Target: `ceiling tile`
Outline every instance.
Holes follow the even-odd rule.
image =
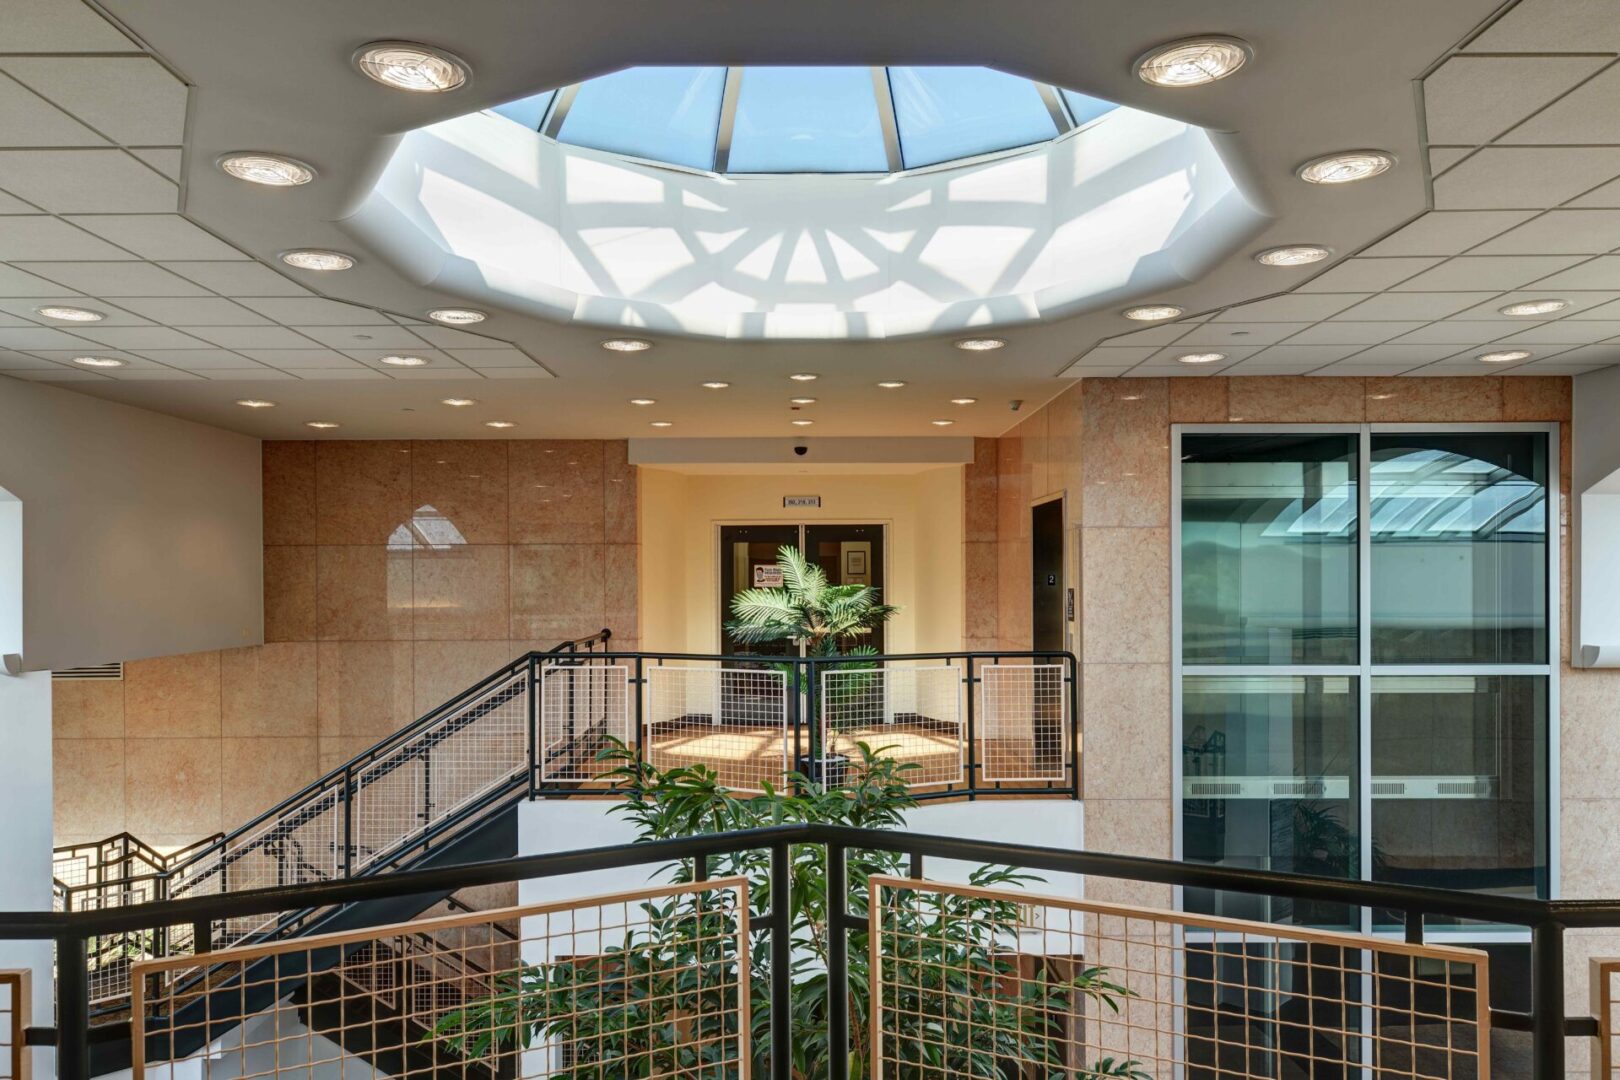
[[[321,381],[334,380],[386,380],[388,376],[381,372],[356,363],[352,368],[340,369],[302,369],[296,373],[300,379]]]
[[[296,349],[302,347],[316,348],[316,343],[290,329],[276,326],[249,326],[245,327],[199,327],[196,331],[198,337],[220,347],[235,349]]]
[[[383,365],[380,360],[386,356],[400,355],[405,350],[377,349],[344,349],[345,354],[356,360],[392,373],[411,370],[423,370],[419,368],[415,369],[398,368],[392,365]],[[433,349],[419,345],[407,354],[430,361],[428,366],[447,367],[461,369],[461,365],[444,353]]]
[[[1620,247],[1620,210],[1559,210],[1550,211],[1483,244],[1472,251],[1470,255],[1541,254],[1600,254]]]
[[[1610,342],[1606,343],[1580,346],[1557,354],[1557,359],[1560,363],[1575,364],[1609,364],[1620,362],[1620,343]]]
[[[75,382],[110,381],[108,376],[80,368],[70,369],[60,365],[52,365],[52,370],[21,370],[9,372],[7,376],[29,381],[48,382]]]
[[[129,299],[124,301],[124,307],[160,323],[189,326],[248,326],[268,324],[268,320],[230,300],[212,297],[169,299]]]
[[[161,264],[166,268],[223,295],[233,297],[310,296],[308,290],[272,269],[255,261],[219,262],[174,262],[166,261]]]
[[[1385,341],[1418,328],[1424,323],[1413,321],[1334,321],[1330,320],[1316,325],[1295,335],[1288,343],[1292,345],[1368,345]]]
[[[428,367],[411,369],[378,368],[385,371],[389,377],[398,381],[428,381],[465,380],[475,375],[466,368],[447,360],[445,366],[433,365]]]
[[[1525,330],[1501,339],[1498,344],[1532,345],[1547,344],[1591,344],[1620,336],[1620,321],[1596,320],[1561,320]]]
[[[198,372],[206,379],[211,381],[232,382],[242,381],[261,382],[296,381],[299,376],[260,366],[247,369],[209,369]]]
[[[59,281],[72,288],[94,295],[112,297],[159,297],[208,295],[205,290],[152,264],[141,262],[84,261],[43,263],[19,262],[18,266],[25,271]]]
[[[325,345],[342,349],[421,349],[426,347],[424,342],[407,328],[393,325],[383,326],[366,325],[354,326],[313,326],[300,324],[296,328],[309,337]]]
[[[1353,357],[1354,361],[1361,364],[1378,365],[1394,365],[1403,363],[1420,364],[1431,362],[1459,352],[1459,347],[1454,345],[1418,345],[1389,342],[1373,346]]]
[[[382,333],[399,332],[398,325],[381,313],[365,307],[317,297],[244,299],[245,305],[285,325],[355,327],[379,326],[387,328]],[[421,343],[419,338],[411,337],[417,344]]]
[[[23,350],[52,349],[83,350],[95,348],[95,342],[57,329],[45,327],[0,327],[0,347]]]
[[[1363,362],[1357,356],[1326,366],[1313,373],[1319,376],[1340,377],[1386,377],[1399,375],[1418,366],[1407,362],[1383,363]]]
[[[35,298],[0,300],[0,310],[26,318],[30,324],[59,328],[64,328],[64,324],[54,322],[36,313],[37,307],[60,303],[66,306],[86,306],[103,314],[104,318],[95,325],[104,326],[131,325],[150,325],[150,320],[135,314],[121,307],[99,299],[92,300],[87,303],[84,297],[74,294],[60,292]]]
[[[1279,322],[1255,322],[1251,323],[1225,322],[1212,322],[1202,325],[1178,340],[1175,344],[1200,347],[1208,346],[1223,347],[1230,345],[1236,346],[1269,345],[1307,328],[1313,324],[1302,322],[1285,323]]]
[[[1433,182],[1436,209],[1548,208],[1562,203],[1620,175],[1620,147],[1565,147],[1544,148],[1487,146]]]
[[[0,297],[50,298],[59,296],[68,290],[63,286],[4,264],[0,264]]]
[[[1620,26],[1615,18],[1612,0],[1525,0],[1510,10],[1465,47],[1469,52],[1620,52]]]
[[[0,74],[0,146],[10,147],[31,146],[106,146],[107,141],[29,89]]]
[[[1419,328],[1392,340],[1397,343],[1408,344],[1450,344],[1462,346],[1488,342],[1514,331],[1514,324],[1506,320],[1493,321],[1465,320],[1441,320]]]
[[[150,367],[157,366],[155,362],[144,356],[130,352],[92,345],[83,345],[76,349],[34,349],[29,352],[42,359],[63,364],[71,364],[74,358],[84,356],[91,351],[95,356],[116,358],[133,367]]]
[[[248,259],[246,255],[179,215],[83,215],[68,218],[75,224],[147,259],[157,260]]]
[[[1543,278],[1580,262],[1583,257],[1576,255],[1469,256],[1451,259],[1394,287],[1397,292],[1432,292],[1478,290],[1510,290]]]
[[[114,347],[136,351],[147,349],[167,349],[208,348],[209,344],[175,329],[164,327],[112,327],[102,328],[98,325],[90,336],[97,341]]]
[[[1603,66],[1606,61],[1597,57],[1463,56],[1450,58],[1423,81],[1424,101],[1428,137],[1435,144],[1477,144],[1487,142],[1560,96]]]
[[[1349,321],[1372,320],[1404,320],[1429,321],[1441,318],[1491,299],[1493,294],[1488,292],[1410,293],[1391,293],[1380,294],[1335,316],[1336,320]]]
[[[1620,292],[1585,292],[1570,290],[1548,290],[1540,283],[1532,288],[1498,295],[1466,310],[1456,313],[1453,317],[1459,320],[1498,321],[1508,326],[1529,324],[1534,321],[1521,316],[1503,315],[1500,309],[1513,304],[1548,298],[1564,299],[1570,305],[1560,313],[1565,317],[1588,317],[1585,313],[1590,309],[1620,298]]]
[[[173,145],[183,142],[187,91],[184,85],[150,57],[29,57],[0,60],[0,68],[92,127],[122,145]]]
[[[1569,313],[1565,316],[1572,320],[1597,319],[1613,320],[1620,319],[1620,297],[1604,302],[1591,304]],[[1605,295],[1611,296],[1614,294],[1573,294],[1584,297],[1590,295],[1598,296]]]
[[[1542,376],[1572,376],[1586,374],[1613,366],[1612,363],[1575,364],[1565,362],[1564,357],[1560,356],[1550,361],[1542,362],[1531,361],[1521,365],[1516,365],[1514,370],[1502,372],[1501,375]]]
[[[5,0],[5,52],[16,53],[108,52],[132,51],[136,45],[86,4],[62,3],[57,0]]]
[[[120,149],[70,149],[66,150],[0,150],[0,188],[54,213],[99,212],[174,212],[177,208],[179,187]]]
[[[1159,350],[1146,361],[1147,365],[1157,367],[1172,367],[1172,370],[1184,370],[1190,367],[1203,368],[1217,368],[1249,357],[1260,351],[1260,346],[1222,346],[1218,348],[1206,347],[1185,347],[1179,343],[1175,346]],[[1181,355],[1202,352],[1219,352],[1225,355],[1225,361],[1208,364],[1192,365],[1182,364],[1177,358]]]
[[[146,148],[131,148],[129,152],[173,181],[179,184],[182,174],[183,151],[181,147],[150,147]]]
[[[1611,66],[1500,138],[1502,144],[1620,144],[1620,112],[1614,105],[1620,98],[1620,68]],[[1620,19],[1620,10],[1614,16]]]
[[[1569,201],[1568,206],[1572,208],[1620,208],[1620,178],[1599,186],[1578,198]]]
[[[1246,364],[1278,362],[1289,362],[1318,366],[1348,357],[1364,348],[1362,344],[1322,345],[1299,345],[1291,343],[1272,346],[1255,355]]]
[[[201,379],[201,375],[165,367],[154,367],[150,368],[127,368],[115,369],[110,372],[112,379],[124,381],[192,381]]]
[[[490,368],[480,369],[479,373],[482,377],[490,379],[548,379],[554,377],[549,371],[537,365],[521,368]],[[1113,372],[1109,369],[1088,369],[1082,374],[1099,377],[1103,377],[1110,373],[1124,376],[1129,369]]]
[[[1298,360],[1273,359],[1261,354],[1225,368],[1220,374],[1239,376],[1289,376],[1306,375],[1324,365]]]
[[[1073,367],[1111,367],[1123,364],[1133,365],[1142,361],[1159,351],[1157,347],[1129,346],[1125,347],[1101,346],[1092,349],[1071,361]],[[530,363],[527,357],[522,357],[526,363]]]
[[[1180,322],[1152,326],[1106,339],[1107,344],[1118,346],[1155,346],[1173,343],[1195,326],[1200,324]]]
[[[0,371],[45,370],[57,367],[53,362],[29,355],[0,349]]]
[[[1620,290],[1620,256],[1600,256],[1535,283],[1538,290]]]
[[[446,350],[455,358],[468,366],[478,370],[539,367],[535,360],[520,350],[509,346],[501,349],[462,350],[456,349]],[[1105,351],[1111,354],[1137,350],[1109,348]],[[1151,349],[1140,350],[1147,353],[1155,351]],[[1094,354],[1100,350],[1092,350]]]
[[[1366,298],[1368,293],[1292,293],[1234,306],[1216,315],[1214,322],[1312,322],[1326,318]]]
[[[1431,147],[1428,152],[1431,176],[1438,176],[1475,151],[1473,147]]]
[[[495,348],[507,347],[508,343],[497,339],[435,324],[403,323],[411,326],[414,332],[432,344],[442,347],[458,347],[464,349]]]
[[[1297,288],[1295,292],[1356,292],[1369,293],[1388,288],[1439,263],[1441,259],[1433,257],[1371,258],[1359,257],[1347,260],[1331,268]]]
[[[359,362],[336,351],[315,348],[305,349],[268,349],[246,348],[241,350],[242,354],[254,360],[276,368],[292,370],[308,368],[344,368],[357,366]]]
[[[221,370],[237,370],[256,373],[269,373],[269,369],[263,365],[255,364],[239,355],[224,351],[203,349],[199,350],[176,350],[164,352],[159,359],[162,363],[189,371],[210,372]]]
[[[135,260],[136,256],[112,245],[64,221],[46,216],[0,216],[0,260]]]
[[[1364,256],[1454,255],[1461,253],[1532,217],[1533,211],[1509,210],[1505,211],[1472,211],[1428,212],[1363,252]]]

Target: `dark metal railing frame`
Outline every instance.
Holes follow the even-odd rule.
[[[848,904],[847,856],[853,851],[886,851],[909,856],[909,874],[921,878],[927,858],[1006,865],[1027,869],[1350,905],[1402,913],[1409,940],[1422,941],[1425,916],[1472,919],[1529,927],[1532,937],[1532,1013],[1491,1010],[1492,1027],[1531,1032],[1533,1080],[1563,1080],[1566,1037],[1596,1034],[1592,1017],[1566,1018],[1563,979],[1564,932],[1571,929],[1620,927],[1620,900],[1540,900],[1187,863],[1176,861],[928,835],[813,824],[800,824],[399,872],[330,883],[260,889],[228,895],[162,901],[111,911],[74,913],[36,912],[0,913],[0,940],[54,940],[57,950],[57,1019],[58,1075],[66,1080],[85,1080],[89,1075],[89,1024],[86,943],[93,938],[172,925],[208,925],[221,919],[329,907],[499,883],[691,860],[695,876],[705,878],[710,857],[752,850],[769,850],[773,908],[756,928],[771,933],[771,1001],[788,1001],[791,948],[788,906],[773,899],[787,896],[793,845],[823,845],[828,852],[828,890],[845,901],[831,906],[834,929],[829,950],[829,1031],[833,1046],[848,1046],[848,932],[866,929],[866,920]],[[791,1046],[792,1013],[785,1007],[771,1010],[772,1047]],[[771,1061],[771,1080],[789,1080],[791,1055],[778,1052]],[[830,1080],[847,1080],[847,1055],[832,1052]]]

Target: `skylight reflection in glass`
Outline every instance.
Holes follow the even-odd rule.
[[[888,71],[904,165],[909,169],[1050,140],[1061,133],[1035,82],[984,67],[890,67]]]
[[[721,67],[633,67],[582,83],[557,134],[560,142],[706,170],[713,169],[726,69]]]
[[[871,67],[751,67],[743,70],[727,170],[733,173],[794,173],[885,172],[888,168]]]

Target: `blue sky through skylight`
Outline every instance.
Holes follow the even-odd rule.
[[[743,70],[728,167],[729,172],[884,172],[889,168],[870,67],[750,67]]]

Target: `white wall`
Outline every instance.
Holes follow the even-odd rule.
[[[23,664],[31,671],[253,644],[262,641],[261,470],[258,440],[56,388],[0,377],[0,486],[20,500],[27,527],[23,536]]]
[[[51,909],[52,804],[51,680],[49,672],[32,672],[15,677],[0,673],[0,782],[0,911],[47,911]],[[53,951],[51,942],[0,942],[0,969],[29,968],[32,972],[32,1023],[48,1026],[54,1022]],[[34,1050],[34,1076],[50,1076],[50,1051]]]
[[[1620,412],[1620,367],[1574,377],[1572,395],[1573,445],[1571,449],[1572,624],[1575,638],[1571,651],[1572,662],[1582,664],[1582,651],[1594,647],[1602,652],[1596,663],[1602,666],[1620,666],[1620,426],[1613,421]]]

